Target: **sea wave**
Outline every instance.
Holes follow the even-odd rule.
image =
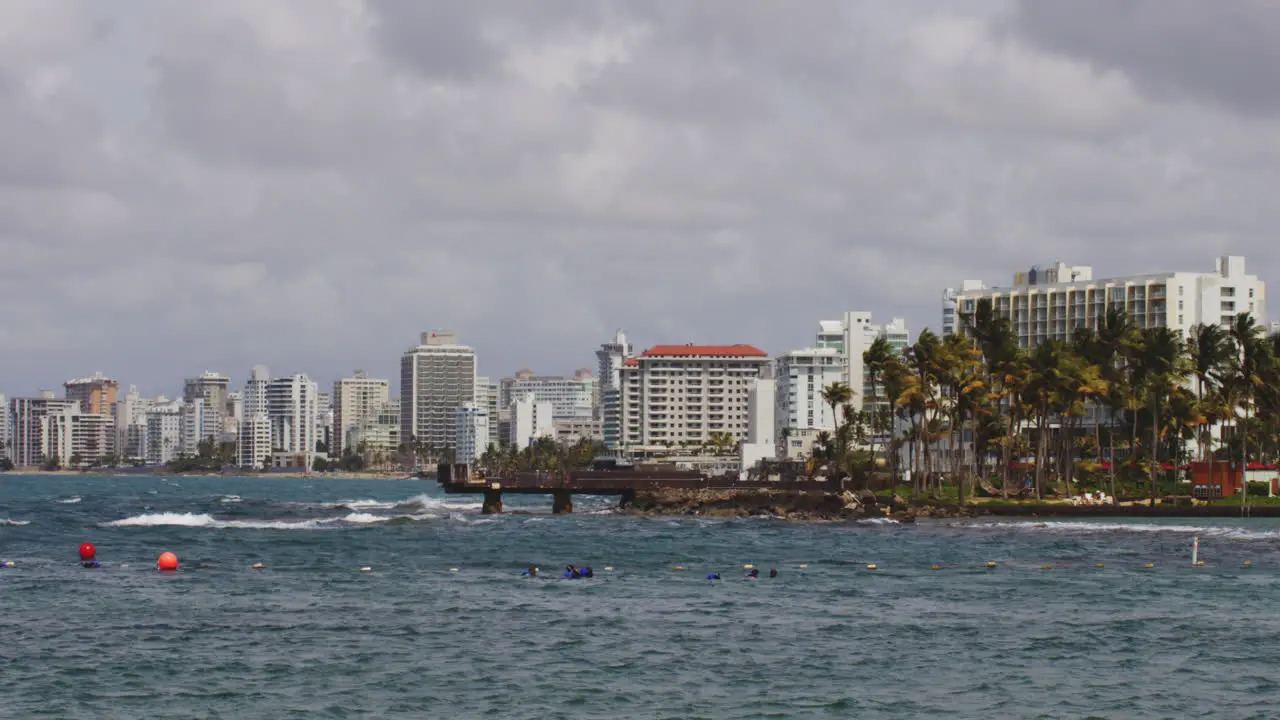
[[[58,504],[73,504],[81,502],[82,498],[78,496],[67,498],[54,501]]]
[[[1227,526],[1166,525],[1160,524],[1053,521],[1051,522],[997,522],[969,523],[969,527],[985,529],[1003,529],[1007,530],[1086,534],[1097,533],[1166,533],[1196,535],[1229,539],[1249,540],[1280,539],[1280,530],[1251,530],[1239,527]]]
[[[369,513],[353,512],[341,517],[300,519],[296,520],[223,520],[206,513],[147,513],[106,523],[107,527],[180,527],[226,529],[309,530],[344,525],[369,525],[395,521],[410,522],[438,519],[429,515],[376,515]]]
[[[860,524],[875,525],[900,525],[899,521],[890,518],[878,517],[873,518],[867,518],[856,521]]]
[[[30,524],[30,521],[13,520],[5,518],[0,518],[0,526],[25,526]]]

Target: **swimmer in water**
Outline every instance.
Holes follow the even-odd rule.
[[[745,579],[753,580],[758,579],[759,573],[758,569],[752,569],[745,575]]]
[[[522,576],[532,577],[536,577],[538,570],[536,567],[530,567],[522,572]]]
[[[771,578],[775,578],[778,576],[778,572],[776,568],[770,569],[770,573],[769,577]]]
[[[580,570],[581,576],[585,578],[592,578],[594,575],[593,570],[589,567],[585,567]]]
[[[581,572],[572,565],[567,565],[564,574],[564,578],[569,579],[581,579]]]
[[[707,575],[706,579],[709,581],[721,580],[721,575],[718,573],[712,573]]]

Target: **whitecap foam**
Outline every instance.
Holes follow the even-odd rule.
[[[344,523],[361,524],[374,524],[398,520],[409,520],[418,521],[430,519],[430,516],[424,515],[375,515],[370,513],[354,512],[336,520]]]
[[[403,509],[416,508],[426,511],[447,511],[473,510],[482,508],[482,503],[476,502],[466,502],[448,501],[444,499],[424,494],[420,494],[411,498],[395,503],[394,507]]]
[[[221,498],[220,502],[228,504],[238,503],[242,502],[242,498],[237,495],[228,495]]]
[[[1254,530],[1230,526],[1205,526],[1099,522],[1059,521],[1043,521],[1037,522],[1011,521],[1000,522],[968,523],[968,527],[987,529],[1006,529],[1022,531],[1032,531],[1066,533],[1112,533],[1116,532],[1189,534],[1230,539],[1262,540],[1280,538],[1280,529],[1268,531]]]
[[[860,524],[877,525],[899,525],[900,522],[891,518],[879,517],[873,518],[866,518],[856,521]]]
[[[81,502],[83,500],[78,495],[73,497],[54,501],[58,504],[73,504]]]
[[[336,522],[339,519],[315,519],[296,521],[219,520],[208,514],[192,513],[150,513],[105,523],[110,527],[160,527],[164,526],[204,528],[263,529],[298,530],[303,529],[312,529]]]
[[[3,518],[5,519],[0,519],[0,526],[25,526],[30,524],[30,521],[10,520],[12,519]]]
[[[375,509],[391,509],[397,506],[397,502],[388,502],[369,499],[362,499],[358,500],[344,500],[329,506],[336,509],[347,509],[357,511]]]

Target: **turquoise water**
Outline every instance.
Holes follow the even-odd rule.
[[[16,565],[0,571],[0,716],[58,718],[514,717],[519,718],[786,718],[791,717],[1108,718],[1277,717],[1280,623],[1277,615],[1280,524],[1274,521],[1037,523],[1029,522],[806,524],[763,519],[636,518],[611,515],[606,501],[579,499],[574,516],[550,516],[550,498],[507,498],[508,515],[484,518],[470,498],[442,497],[430,483],[306,479],[0,477],[0,558]],[[86,539],[97,544],[102,570],[80,569],[75,551]],[[565,582],[556,577],[565,563],[592,565],[595,579]],[[160,574],[154,560],[166,549],[180,556],[182,571]],[[1198,534],[1203,568],[1190,567],[1191,540]],[[747,562],[764,568],[760,581],[741,580]],[[544,569],[537,580],[519,576],[529,564]]]

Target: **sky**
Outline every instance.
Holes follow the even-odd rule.
[[[1007,285],[1014,271],[1057,260],[1092,266],[1096,277],[1168,270],[1211,271],[1219,254],[1242,254],[1265,281],[1280,269],[1274,234],[1280,223],[1280,3],[1264,0],[1074,0],[1070,3],[1000,1],[528,0],[221,0],[217,2],[8,0],[0,5],[0,392],[24,396],[100,370],[148,394],[175,394],[184,378],[213,368],[240,384],[255,363],[279,375],[305,372],[325,386],[356,368],[396,381],[400,356],[424,330],[452,329],[477,350],[481,372],[498,378],[525,366],[550,375],[594,366],[594,350],[622,327],[639,348],[666,343],[752,343],[775,355],[810,344],[819,322],[855,309],[938,329],[941,291],[968,278]]]

